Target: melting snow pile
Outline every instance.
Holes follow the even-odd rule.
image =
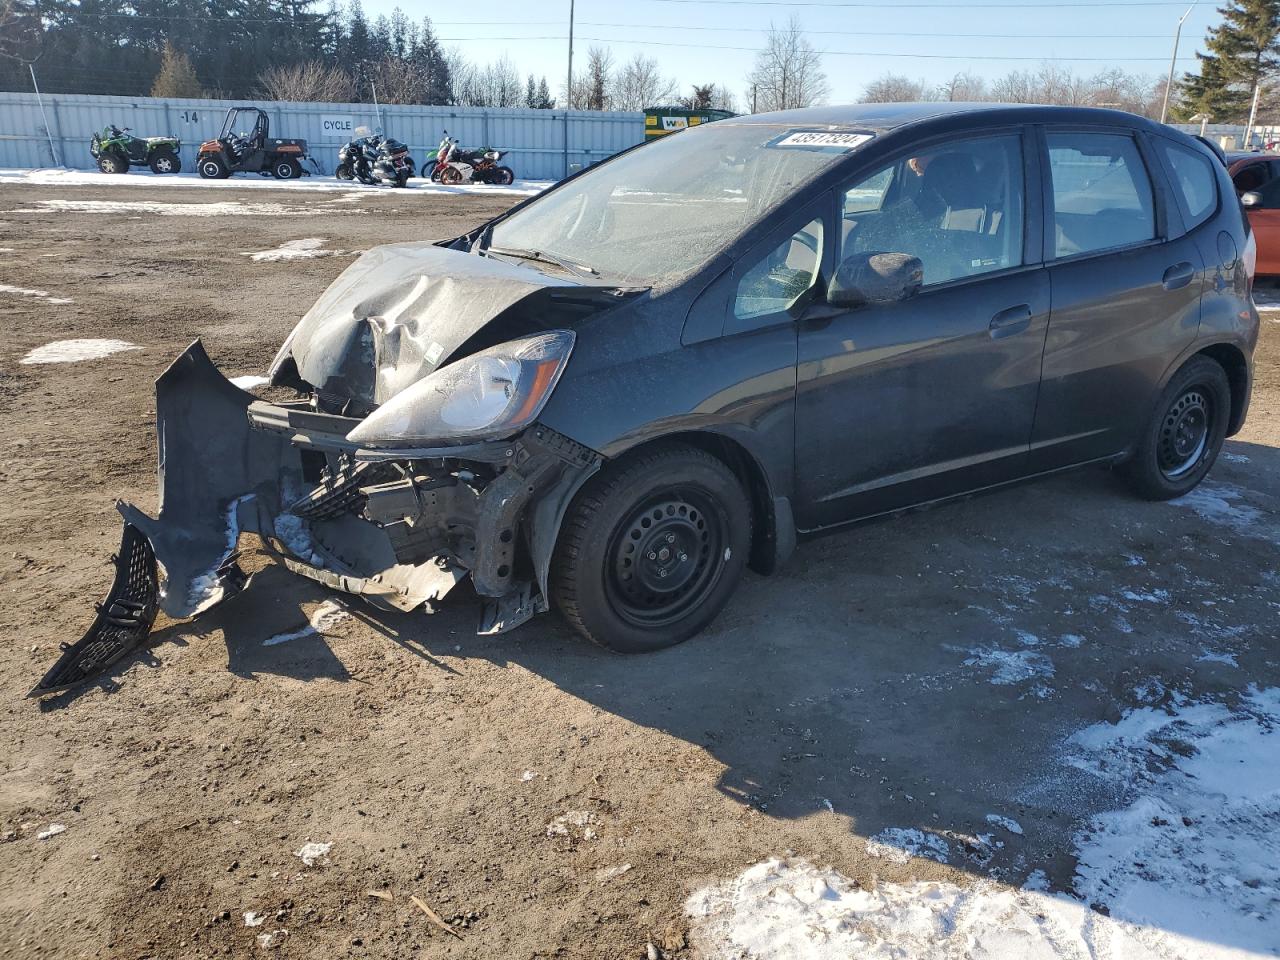
[[[275,635],[264,641],[264,646],[272,646],[316,634],[325,634],[350,616],[342,606],[335,601],[329,600],[320,604],[310,616],[308,625],[298,630]]]
[[[1243,497],[1243,492],[1238,488],[1228,484],[1208,481],[1203,482],[1189,493],[1169,503],[1190,508],[1203,519],[1230,527],[1240,533],[1261,534],[1256,525],[1261,517],[1260,511],[1245,503],[1238,503]]]
[[[1145,707],[1130,712],[1117,723],[1093,725],[1070,738],[1068,762],[1084,774],[1132,788],[1132,801],[1123,809],[1096,816],[1076,835],[1074,894],[1050,894],[1040,870],[1019,890],[981,881],[969,887],[943,882],[884,883],[865,890],[834,870],[818,868],[804,860],[770,860],[749,868],[735,879],[695,892],[686,903],[694,942],[709,960],[806,960],[981,957],[987,960],[1075,960],[1089,956],[1130,960],[1219,960],[1280,955],[1280,688],[1248,692],[1234,710],[1220,703],[1182,701],[1170,712]]]
[[[243,390],[248,390],[258,386],[264,385],[269,382],[269,378],[265,376],[255,375],[244,375],[231,378],[229,382]]]
[[[142,349],[136,345],[116,339],[71,339],[52,342],[32,350],[19,362],[23,364],[46,364],[76,362],[100,358],[121,352]]]
[[[59,305],[70,304],[75,302],[71,299],[54,297],[47,291],[37,289],[23,288],[7,284],[0,284],[0,294],[29,297],[43,300],[51,304]]]

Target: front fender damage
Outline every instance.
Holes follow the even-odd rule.
[[[276,404],[259,400],[224,379],[197,341],[166,370],[156,383],[159,501],[155,518],[130,503],[116,504],[126,523],[122,554],[130,554],[88,634],[65,652],[31,695],[50,693],[86,681],[144,642],[157,608],[173,619],[198,616],[247,586],[247,579],[237,564],[240,535],[253,532],[292,571],[388,610],[428,609],[468,575],[485,604],[480,633],[503,633],[547,608],[547,577],[557,532],[572,495],[601,464],[600,455],[539,424],[508,440],[462,445],[397,449],[360,449],[345,438],[359,420],[316,411],[304,401]]]

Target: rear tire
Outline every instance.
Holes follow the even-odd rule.
[[[408,180],[410,178],[411,174],[407,172],[402,172],[397,175],[395,186],[399,188],[405,188]]]
[[[649,652],[678,644],[705,629],[726,604],[742,576],[751,541],[751,510],[746,493],[734,473],[720,460],[699,449],[681,444],[652,449],[607,467],[584,486],[567,513],[554,556],[549,592],[566,619],[582,636],[621,653]]]
[[[223,179],[229,177],[229,171],[221,159],[215,156],[207,156],[199,159],[198,164],[198,174],[205,179]]]
[[[177,155],[169,151],[164,151],[156,154],[149,160],[149,166],[154,174],[175,174],[181,172],[181,162]]]
[[[1226,373],[1218,363],[1206,356],[1195,356],[1177,371],[1164,390],[1141,434],[1133,457],[1123,465],[1123,471],[1135,491],[1145,499],[1168,500],[1184,495],[1198,485],[1214,464],[1224,442],[1231,408],[1231,389]]]
[[[514,173],[509,167],[501,166],[496,168],[492,182],[499,185],[511,185],[514,181]]]
[[[98,160],[98,165],[101,171],[108,174],[120,174],[127,173],[129,169],[129,162],[125,157],[113,151],[102,152]]]
[[[272,175],[277,179],[284,180],[288,180],[300,178],[302,174],[302,169],[300,164],[295,160],[290,159],[286,160],[277,160],[272,167]]]

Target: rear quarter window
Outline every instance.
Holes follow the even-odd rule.
[[[1205,222],[1217,208],[1218,200],[1215,170],[1209,159],[1198,152],[1178,145],[1162,138],[1155,138],[1159,150],[1169,167],[1174,187],[1180,198],[1184,215],[1189,219],[1186,225],[1189,230]]]

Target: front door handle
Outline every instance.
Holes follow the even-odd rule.
[[[992,339],[998,339],[1020,333],[1029,327],[1032,316],[1032,311],[1029,304],[1019,304],[996,313],[991,320],[989,326],[989,333]]]
[[[1195,275],[1195,268],[1192,263],[1184,261],[1169,267],[1164,273],[1162,279],[1162,287],[1168,291],[1176,290],[1189,284]]]

